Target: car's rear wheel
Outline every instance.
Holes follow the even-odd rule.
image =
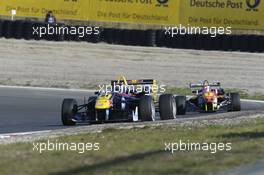
[[[143,121],[155,121],[155,107],[154,102],[151,96],[143,96],[140,98],[139,105],[139,118]]]
[[[97,122],[102,123],[106,120],[106,110],[104,109],[100,110],[96,110],[96,114]]]
[[[185,115],[186,113],[186,96],[176,96],[175,98],[177,111],[177,115]]]
[[[74,99],[64,99],[62,105],[61,114],[61,118],[63,125],[68,126],[74,125],[76,124],[72,119],[76,113],[77,111],[76,112],[77,105],[77,101]]]
[[[230,102],[231,100],[229,111],[241,111],[241,106],[240,97],[239,93],[230,93]]]
[[[163,120],[175,119],[176,117],[177,112],[176,103],[174,96],[171,94],[164,94],[159,97],[159,107],[160,115],[160,119]]]

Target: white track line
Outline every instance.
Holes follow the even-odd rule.
[[[44,130],[42,131],[38,131],[24,132],[10,133],[4,134],[0,134],[0,139],[11,138],[11,137],[22,136],[32,135],[39,134],[48,133],[53,131],[51,130]]]
[[[242,99],[240,100],[246,102],[259,103],[264,103],[264,101],[260,100],[252,100],[246,99]]]

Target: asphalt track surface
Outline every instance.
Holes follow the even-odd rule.
[[[93,94],[91,91],[67,90],[60,89],[32,88],[8,87],[0,87],[0,134],[22,132],[39,131],[66,128],[61,124],[60,117],[61,103],[64,98],[76,98],[81,104],[86,96],[86,98]],[[264,110],[264,103],[253,101],[242,101],[242,110],[248,111],[249,110]],[[187,117],[191,118],[193,117],[198,118],[205,115],[211,116],[215,114],[199,114],[187,114],[184,118],[180,115],[178,120],[182,120]]]

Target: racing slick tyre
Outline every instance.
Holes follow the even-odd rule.
[[[61,118],[63,125],[67,126],[71,126],[77,124],[74,121],[70,120],[72,116],[73,117],[74,116],[76,112],[77,102],[75,99],[64,99],[62,104],[61,117]]]
[[[106,119],[106,110],[96,110],[96,114],[97,122],[100,123],[104,123],[104,122]]]
[[[155,107],[154,102],[151,96],[143,96],[140,98],[139,105],[139,118],[143,121],[155,121]]]
[[[160,119],[163,120],[175,119],[176,117],[177,112],[176,103],[174,96],[171,94],[164,94],[159,97],[159,107],[160,115]]]
[[[186,111],[186,96],[176,96],[175,98],[177,111],[177,115],[185,115]]]
[[[231,101],[229,111],[239,111],[241,110],[241,106],[240,97],[239,93],[231,93],[230,95],[230,99]]]

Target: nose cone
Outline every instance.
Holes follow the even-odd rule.
[[[204,94],[204,98],[206,102],[206,103],[210,103],[214,102],[214,101],[216,97],[214,93],[212,92],[208,92]]]

